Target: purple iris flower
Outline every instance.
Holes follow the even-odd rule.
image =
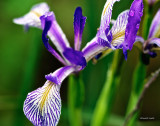
[[[147,0],[148,4],[151,5],[152,5],[156,2],[158,1],[156,0]]]
[[[42,3],[34,6],[29,13],[24,16],[20,18],[14,19],[14,23],[19,24],[21,24],[25,26],[30,26],[37,27],[43,30],[42,35],[42,40],[47,50],[61,62],[61,63],[65,65],[64,67],[60,68],[54,72],[50,74],[45,76],[47,80],[45,84],[40,88],[28,94],[26,99],[24,103],[24,112],[26,116],[34,125],[38,125],[53,126],[57,125],[60,117],[61,109],[60,87],[63,80],[70,74],[75,72],[79,72],[81,70],[85,67],[87,63],[85,57],[83,56],[83,52],[80,51],[83,31],[85,25],[86,19],[87,18],[82,15],[82,9],[79,7],[76,8],[74,15],[74,25],[75,43],[75,47],[71,48],[67,39],[65,35],[58,24],[55,17],[54,13],[49,11],[49,7],[46,3]],[[49,36],[49,37],[59,52],[59,53],[54,49],[52,47],[49,43],[49,39],[46,37]]]
[[[14,19],[14,23],[19,24],[26,26],[31,26],[39,28],[43,30],[42,35],[42,39],[45,46],[47,50],[61,62],[65,67],[60,68],[54,72],[47,75],[45,77],[47,80],[43,86],[28,94],[26,99],[24,103],[24,113],[29,120],[35,125],[44,126],[56,126],[59,120],[61,112],[61,107],[60,88],[63,80],[72,73],[78,72],[85,68],[87,62],[98,54],[104,51],[109,48],[113,49],[117,49],[122,48],[125,46],[125,50],[132,47],[133,40],[130,36],[136,34],[138,28],[134,27],[140,22],[140,18],[142,15],[142,0],[135,0],[133,3],[130,11],[125,11],[120,14],[110,30],[109,27],[110,22],[112,13],[112,8],[114,3],[120,0],[108,0],[105,5],[102,14],[100,27],[98,31],[96,36],[80,51],[83,31],[85,24],[86,18],[82,14],[82,10],[80,7],[76,8],[74,15],[74,31],[75,39],[74,48],[71,48],[69,43],[65,35],[56,20],[54,13],[49,11],[49,6],[45,3],[41,3],[34,6],[29,13],[20,18]],[[49,40],[47,36],[49,37],[51,41],[57,49],[59,53],[49,44]],[[128,31],[128,37],[124,34],[127,29]],[[132,9],[133,13],[129,14]],[[125,44],[121,43],[125,41]],[[133,20],[132,22],[128,20]],[[130,33],[129,29],[132,31]],[[126,45],[130,45],[127,47]],[[130,18],[128,17],[133,16]]]
[[[112,50],[119,49],[123,49],[123,51],[126,61],[127,59],[127,50],[131,50],[135,41],[136,35],[140,25],[141,18],[143,14],[143,1],[141,0],[134,0],[130,8],[130,10],[126,10],[119,14],[119,15],[116,21],[112,20],[111,22],[112,8],[113,4],[117,1],[120,1],[118,0],[108,0],[105,5],[102,14],[101,19],[101,23],[96,36],[95,42],[91,42],[87,45],[93,48],[93,49],[98,47],[95,46],[97,46],[96,43],[104,47],[102,50],[100,47],[99,50],[100,54],[98,53],[96,54],[99,54],[95,57],[98,58],[102,57],[112,49]],[[85,49],[82,51],[85,53],[89,50]],[[114,24],[113,25],[111,29],[110,28],[110,23]],[[98,49],[95,49],[97,52],[98,52],[98,50]],[[105,51],[102,52],[103,49]],[[94,51],[90,50],[91,51],[93,52]]]
[[[148,39],[146,40],[145,41],[142,37],[138,36],[136,37],[136,41],[142,42],[141,43],[143,46],[143,53],[146,54],[150,55],[151,57],[155,57],[157,55],[155,51],[158,50],[160,50],[160,37],[159,39],[160,35],[160,9],[159,9],[153,19],[149,30]]]

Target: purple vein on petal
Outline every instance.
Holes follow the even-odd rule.
[[[61,105],[60,90],[60,85],[57,85],[50,81],[46,81],[46,83],[41,87],[29,93],[28,94],[26,99],[24,103],[23,109],[24,113],[29,120],[34,124],[32,125],[39,126],[56,126],[58,123],[60,118],[61,110]]]

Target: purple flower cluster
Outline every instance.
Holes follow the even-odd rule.
[[[160,35],[160,9],[159,9],[153,19],[149,30],[148,39],[146,40],[143,39],[145,38],[138,36],[136,36],[136,42],[138,41],[139,43],[140,41],[143,47],[142,51],[144,52],[142,53],[149,55],[151,57],[155,57],[157,56],[156,51],[156,50],[160,50],[160,37],[159,39]]]
[[[74,37],[75,35],[74,44],[74,48],[71,47],[65,35],[56,20],[54,13],[49,11],[49,6],[45,3],[41,3],[34,6],[29,13],[20,18],[14,19],[14,23],[19,24],[26,26],[31,26],[39,28],[43,30],[42,35],[42,40],[47,50],[61,62],[65,67],[60,68],[54,72],[47,75],[45,77],[47,80],[43,86],[28,94],[26,99],[24,103],[24,113],[29,120],[35,125],[55,126],[57,125],[60,117],[61,109],[60,87],[64,79],[72,73],[82,71],[86,66],[88,61],[94,57],[98,54],[106,50],[111,49],[115,50],[116,49],[123,49],[124,51],[125,57],[127,57],[126,51],[129,49],[131,50],[136,37],[137,32],[139,28],[140,21],[143,13],[143,5],[142,0],[134,0],[130,9],[123,12],[119,15],[116,21],[115,20],[111,29],[110,28],[111,19],[112,13],[112,8],[115,2],[121,0],[107,0],[102,13],[100,26],[98,31],[95,37],[80,51],[81,47],[82,37],[83,30],[85,25],[86,19],[82,14],[82,9],[79,7],[76,8],[74,15]],[[50,39],[59,52],[56,51],[49,43],[49,39]]]

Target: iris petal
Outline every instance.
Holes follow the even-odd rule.
[[[70,47],[68,40],[67,40],[65,35],[59,26],[55,18],[55,16],[53,12],[49,12],[44,15],[40,17],[41,21],[42,28],[44,28],[46,21],[49,22],[51,22],[51,26],[49,30],[48,28],[48,35],[52,41],[55,46],[56,46],[58,51],[60,51],[61,54],[65,49],[65,48]]]
[[[160,33],[160,9],[159,9],[155,16],[153,20],[149,31],[149,35],[148,38],[154,37],[156,37],[154,38],[159,37]]]
[[[82,15],[82,11],[81,7],[77,7],[74,14],[74,27],[75,41],[75,50],[80,50],[81,45],[82,35],[86,20],[86,19],[87,18]]]
[[[128,22],[128,18],[129,10],[128,10],[121,12],[117,18],[116,22],[115,20],[114,23],[111,29],[113,38],[111,43],[112,43],[113,46],[117,47],[123,43],[124,42],[125,32],[126,27]]]
[[[134,0],[130,8],[128,20],[128,23],[126,27],[125,34],[125,40],[123,44],[124,52],[126,49],[130,49],[131,50],[133,46],[133,44],[135,41],[136,35],[139,28],[140,23],[142,15],[143,15],[143,0]]]
[[[97,41],[99,41],[97,39],[99,38],[96,37],[94,38],[88,43],[87,44],[82,50],[83,54],[83,55],[85,58],[87,62],[95,56],[102,52],[103,51],[109,48],[106,46],[105,47],[101,45],[99,45]]]
[[[112,10],[113,6],[116,1],[121,1],[119,0],[107,0],[107,1],[103,9],[102,16],[101,14],[101,19],[100,28],[98,30],[97,35],[99,41],[97,41],[99,45],[103,44],[101,45],[104,46],[104,40],[105,41],[107,42],[106,45],[109,45],[107,44],[112,41],[109,39],[112,39],[112,34],[113,33],[109,32],[110,26],[109,26],[111,19],[112,14]],[[102,40],[103,40],[103,42],[101,41]]]
[[[160,46],[160,38],[154,38],[150,40],[149,44],[156,44],[159,48]]]
[[[138,36],[136,36],[135,42],[141,42],[143,44],[145,42],[143,38],[144,37]]]
[[[17,24],[23,25],[28,27],[29,26],[41,28],[41,22],[39,18],[39,17],[43,15],[47,12],[49,12],[49,8],[47,4],[45,3],[42,3],[38,4],[32,7],[29,13],[28,13],[22,17],[14,19],[13,22]]]
[[[81,51],[77,51],[71,48],[66,48],[66,49],[63,53],[64,57],[72,64],[79,66],[82,66],[82,69],[87,65],[85,57],[84,57],[82,52]]]
[[[35,90],[28,94],[26,99],[24,103],[24,109],[23,107],[24,113],[29,120],[34,124],[32,125],[41,126],[56,126],[58,123],[60,117],[61,111],[61,100],[59,92],[60,90],[60,85],[57,85],[49,81],[45,81],[47,82],[42,87]]]
[[[67,66],[60,68],[54,72],[49,74],[50,75],[46,75],[45,78],[50,81],[58,85],[60,85],[66,77],[72,73],[72,72],[76,71],[76,68],[72,66]]]
[[[98,34],[100,35],[98,36],[100,36],[105,33],[106,28],[110,27],[109,26],[112,14],[112,8],[113,6],[116,1],[121,1],[119,0],[107,0],[107,2],[106,2],[104,7],[103,10],[101,17],[101,22]]]
[[[42,23],[43,27],[42,25],[43,28],[42,39],[45,46],[49,52],[53,55],[61,62],[65,65],[66,63],[65,62],[59,54],[50,46],[48,41],[50,40],[47,38],[48,31],[50,30],[50,29],[52,25],[52,23],[53,17],[51,16],[49,17],[45,20],[42,19]]]
[[[127,51],[128,49],[131,50],[135,41],[137,32],[139,28],[140,23],[142,15],[143,15],[143,0],[134,0],[130,8],[129,14],[128,21],[125,32],[125,38],[123,44],[122,43],[123,48],[123,52],[125,56],[125,59],[127,59]]]

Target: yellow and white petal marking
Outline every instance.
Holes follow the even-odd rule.
[[[60,85],[57,85],[50,81],[46,81],[46,83],[42,87],[35,90],[28,94],[26,99],[24,103],[24,107],[23,109],[24,113],[26,116],[34,125],[39,126],[56,126],[58,123],[60,117],[61,109],[61,100],[59,90],[60,92]]]
[[[29,13],[28,13],[22,17],[14,19],[13,22],[17,24],[24,25],[26,25],[36,27],[41,28],[41,25],[40,16],[44,15],[46,12],[49,12],[49,8],[47,4],[45,3],[41,3],[39,4],[38,4],[32,7]]]
[[[119,15],[117,19],[113,25],[112,30],[111,28],[113,38],[112,41],[112,45],[115,46],[119,45],[124,41],[125,35],[125,30],[128,22],[128,18],[129,10],[125,10],[127,11],[124,11]]]
[[[119,0],[107,0],[107,2],[106,2],[102,12],[101,18],[100,31],[101,32],[103,32],[104,33],[106,28],[109,26],[112,14],[112,8],[114,4],[116,1],[121,1]]]

